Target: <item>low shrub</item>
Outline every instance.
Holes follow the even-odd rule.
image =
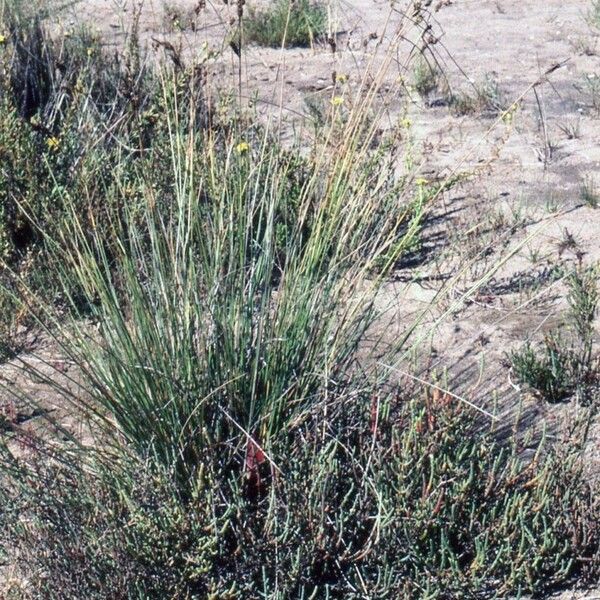
[[[155,168],[168,154],[166,125],[156,117],[163,108],[162,85],[155,73],[152,77],[144,67],[134,23],[127,46],[120,55],[109,55],[103,51],[99,40],[84,30],[53,38],[49,36],[35,4],[30,7],[18,2],[4,2],[0,14],[0,31],[6,32],[4,42],[0,47],[0,249],[0,284],[5,289],[1,296],[0,337],[7,352],[16,345],[15,332],[24,317],[24,312],[15,298],[28,288],[30,293],[43,292],[46,299],[60,300],[62,291],[50,274],[52,257],[46,251],[46,240],[56,239],[69,212],[64,198],[68,195],[75,203],[78,214],[104,233],[106,244],[111,242],[110,223],[118,207],[108,205],[116,186],[122,186],[123,198],[131,205],[140,195],[133,182],[138,168],[152,175],[155,186],[162,186],[162,170]],[[178,72],[176,84],[178,99],[197,108],[203,102],[200,70],[191,68]]]
[[[569,294],[571,335],[567,337],[554,332],[546,336],[539,352],[529,342],[522,348],[512,352],[509,356],[509,362],[518,380],[524,383],[549,402],[554,403],[576,396],[582,403],[589,403],[595,399],[596,388],[600,377],[600,359],[594,349],[594,330],[593,325],[598,306],[597,267],[573,272],[568,280]]]
[[[259,457],[260,474],[248,468],[231,470],[218,448],[206,449],[190,496],[182,500],[170,474],[156,469],[153,463],[124,463],[118,478],[114,467],[85,469],[78,462],[18,461],[13,470],[18,482],[3,480],[1,491],[4,510],[0,519],[4,549],[14,558],[34,597],[66,598],[365,598],[506,597],[513,593],[542,592],[574,576],[593,576],[597,569],[600,507],[581,472],[577,456],[539,447],[533,458],[523,459],[518,446],[498,443],[469,412],[444,395],[409,402],[395,395],[380,394],[382,411],[376,420],[369,397],[343,397],[332,397],[326,424],[318,413],[272,442],[269,455],[278,468]]]
[[[529,342],[521,349],[512,353],[510,358],[512,367],[518,380],[526,384],[549,402],[554,403],[564,400],[572,395],[576,387],[579,360],[576,354],[564,348],[564,341],[554,336],[547,336],[539,353]]]
[[[418,58],[413,66],[413,86],[420,96],[425,97],[440,89],[442,81],[442,72],[436,61],[435,57],[426,57],[423,55]]]

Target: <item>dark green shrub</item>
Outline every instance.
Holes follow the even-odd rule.
[[[549,402],[554,403],[562,401],[574,395],[582,402],[587,403],[593,400],[594,389],[600,378],[600,361],[594,350],[594,323],[598,302],[597,279],[597,268],[578,270],[572,273],[568,280],[569,290],[568,300],[570,307],[569,315],[572,331],[570,336],[554,334],[546,336],[539,352],[529,342],[522,348],[512,352],[509,356],[509,361],[518,380],[524,383]]]
[[[46,459],[21,460],[1,486],[0,540],[6,553],[29,578],[37,598],[72,598],[322,598],[487,598],[547,590],[575,576],[593,576],[597,571],[600,513],[596,497],[582,476],[576,456],[540,448],[533,458],[522,459],[517,445],[503,445],[479,428],[472,416],[443,397],[408,403],[383,398],[381,419],[373,420],[372,402],[340,397],[329,408],[331,434],[323,435],[325,425],[317,414],[276,440],[269,450],[278,470],[259,457],[260,475],[252,470],[242,452],[238,464],[227,465],[219,449],[206,450],[192,496],[182,500],[167,474],[155,471],[150,463],[89,471],[77,462],[48,463]]]
[[[568,398],[575,391],[578,360],[572,351],[566,350],[563,345],[564,341],[554,337],[547,337],[542,346],[541,352],[537,352],[531,344],[527,343],[523,348],[513,352],[510,356],[510,362],[517,378],[534,390],[540,393],[543,398],[552,403],[559,402]]]

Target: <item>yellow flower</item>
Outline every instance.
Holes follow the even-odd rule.
[[[2,44],[6,43],[7,39],[7,36],[3,34],[0,34],[0,44]]]
[[[337,107],[338,106],[342,105],[344,101],[344,98],[340,96],[334,96],[331,101],[332,105]]]
[[[406,129],[409,129],[412,125],[412,121],[408,118],[403,118],[400,122],[401,126]]]
[[[236,151],[240,154],[242,154],[248,152],[250,148],[249,144],[245,141],[242,141],[236,145]]]
[[[91,57],[93,55],[94,51],[95,50],[91,47],[88,47],[87,49],[87,53],[88,57]]]
[[[55,150],[59,147],[60,141],[57,137],[53,136],[46,140],[46,144],[50,150]]]
[[[421,177],[422,178],[417,178],[415,182],[417,186],[424,186],[428,184],[430,182],[426,179]]]
[[[510,125],[513,121],[515,114],[517,111],[517,106],[513,105],[502,115],[502,119],[505,124],[506,125]]]
[[[340,83],[344,83],[348,80],[348,76],[345,74],[341,73],[336,75],[336,81]]]

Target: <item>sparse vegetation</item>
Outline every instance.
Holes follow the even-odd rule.
[[[510,354],[510,363],[517,379],[539,394],[544,399],[552,403],[560,402],[574,396],[584,405],[596,401],[597,387],[600,377],[600,358],[594,348],[594,335],[593,324],[598,307],[597,268],[587,270],[575,271],[568,280],[569,285],[570,323],[572,329],[569,336],[558,331],[547,335],[539,352],[529,342],[522,348]]]
[[[559,129],[565,136],[569,140],[573,140],[581,138],[581,121],[579,117],[574,119],[567,120],[557,125]]]
[[[592,0],[590,9],[589,9],[587,17],[589,24],[597,28],[600,28],[600,2],[597,0]]]
[[[423,53],[414,63],[412,74],[413,80],[413,86],[419,95],[425,98],[440,88],[442,78],[442,73],[437,63],[434,58],[427,57]]]
[[[198,25],[198,17],[204,6],[205,2],[198,2],[192,7],[186,6],[179,1],[166,0],[163,4],[163,20],[166,31],[172,32],[187,31],[196,32]]]
[[[449,104],[450,108],[456,115],[465,115],[477,113],[489,116],[495,116],[507,109],[508,104],[500,88],[496,77],[492,74],[488,73],[479,84],[474,85],[475,90],[471,93],[458,93],[450,95]]]
[[[585,75],[575,87],[579,92],[582,98],[583,105],[592,115],[596,117],[600,115],[600,77],[595,73],[589,73]]]
[[[268,7],[259,9],[250,8],[243,22],[243,34],[246,41],[264,46],[277,47],[281,46],[292,47],[296,46],[301,47],[311,46],[326,33],[327,13],[324,5],[318,0],[272,0]]]
[[[600,507],[597,490],[585,475],[581,453],[583,435],[563,443],[531,439],[527,423],[514,422],[515,436],[498,431],[496,415],[436,386],[410,384],[389,367],[404,358],[410,333],[382,333],[381,295],[397,267],[427,242],[429,220],[437,198],[460,180],[461,173],[433,177],[415,159],[408,116],[398,127],[382,128],[374,104],[386,77],[367,77],[352,102],[336,92],[314,111],[313,135],[283,140],[281,125],[266,124],[231,95],[210,97],[202,63],[188,64],[176,48],[165,45],[167,64],[146,60],[139,42],[137,12],[124,48],[116,55],[85,30],[62,39],[50,36],[39,14],[20,3],[2,4],[0,72],[0,305],[6,312],[6,351],[15,350],[9,338],[17,323],[28,322],[57,352],[56,360],[37,356],[34,350],[14,356],[12,366],[51,395],[38,402],[28,391],[0,378],[0,577],[10,572],[0,594],[23,599],[242,599],[487,598],[547,592],[572,580],[594,580],[600,571]],[[581,403],[593,404],[598,375],[593,329],[598,305],[597,270],[577,270],[569,281],[572,334],[568,342],[550,336],[540,353],[531,345],[511,356],[516,375],[554,403],[576,393]],[[324,6],[298,0],[244,15],[239,3],[240,39],[277,46],[309,45],[325,31]],[[462,271],[497,268],[498,229],[516,230],[519,216],[486,215],[487,238],[469,221],[466,233],[453,231],[470,255]],[[415,87],[423,97],[440,88],[440,71],[423,61],[415,70]],[[33,408],[40,420],[35,428],[23,423],[21,408]],[[169,16],[174,29],[188,27]]]
[[[580,198],[585,205],[592,208],[597,208],[600,204],[600,194],[593,176],[585,176],[580,187]]]

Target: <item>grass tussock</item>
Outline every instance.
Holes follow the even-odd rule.
[[[264,46],[275,47],[308,47],[325,35],[327,26],[327,13],[325,5],[319,1],[307,0],[273,0],[267,7],[259,9],[251,8],[243,23],[243,31],[245,39],[249,42]]]
[[[427,56],[424,53],[418,57],[413,66],[412,77],[412,83],[414,88],[420,96],[425,98],[434,92],[439,91],[442,84],[442,72],[434,57]]]
[[[371,107],[372,89],[343,113],[334,105],[315,142],[281,147],[278,134],[235,106],[211,103],[198,64],[144,67],[134,27],[124,56],[111,60],[83,34],[68,47],[51,40],[38,20],[19,22],[5,15],[11,36],[2,58],[0,139],[10,140],[0,150],[11,153],[0,183],[3,277],[1,297],[42,328],[77,374],[65,380],[25,355],[17,361],[23,372],[48,386],[58,411],[45,413],[45,426],[35,431],[22,426],[15,410],[3,417],[0,445],[0,558],[11,575],[11,595],[26,598],[388,598],[497,597],[544,590],[570,579],[598,574],[598,497],[583,476],[577,447],[538,446],[528,455],[522,442],[501,439],[450,395],[410,388],[381,373],[377,361],[393,364],[403,350],[403,340],[390,340],[380,331],[377,298],[394,266],[418,243],[427,209],[441,189],[415,179],[410,143],[400,131],[380,132]],[[589,333],[591,303],[588,283],[575,286],[578,326]],[[76,415],[87,434],[74,433],[60,411]],[[33,92],[24,98],[20,81],[30,81]],[[13,402],[33,402],[12,388]]]
[[[597,185],[593,177],[589,176],[585,176],[580,186],[580,197],[582,202],[587,206],[594,209],[600,207],[600,195],[598,191]]]

